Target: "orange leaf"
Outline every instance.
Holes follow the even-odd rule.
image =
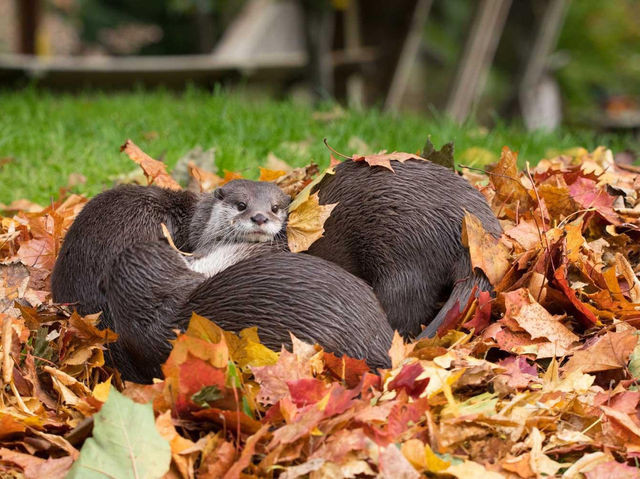
[[[231,181],[238,179],[242,179],[243,177],[240,173],[232,172],[233,171],[224,170],[224,177],[222,181],[218,186],[222,186]]]
[[[135,144],[129,138],[120,148],[120,151],[126,153],[130,159],[141,166],[149,184],[154,184],[161,187],[177,190],[181,190],[181,186],[167,173],[165,164],[152,158],[144,152]]]
[[[527,190],[520,181],[517,164],[518,153],[511,150],[505,145],[502,150],[500,159],[498,163],[491,171],[489,177],[491,182],[496,190],[496,199],[499,202],[506,202],[515,203],[519,201],[521,210],[529,208],[532,201]]]
[[[261,167],[259,167],[260,172],[260,176],[258,181],[275,181],[279,178],[287,174],[287,172],[282,170],[274,170],[268,169]]]

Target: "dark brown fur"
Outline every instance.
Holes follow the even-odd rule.
[[[125,379],[146,382],[161,375],[160,366],[167,358],[174,329],[185,330],[193,311],[213,320],[223,329],[236,332],[256,325],[263,344],[275,350],[290,343],[289,331],[302,340],[319,343],[328,351],[366,359],[371,367],[389,367],[388,351],[392,337],[392,331],[376,298],[368,285],[340,268],[319,258],[285,252],[258,256],[238,263],[203,282],[203,276],[188,269],[177,253],[161,242],[134,245],[116,258],[104,285],[116,332],[120,335],[115,351],[115,361]]]
[[[198,196],[190,192],[169,190],[153,186],[148,187],[129,185],[123,185],[104,192],[93,198],[80,213],[67,233],[53,271],[52,280],[53,300],[59,303],[74,303],[81,315],[105,310],[105,298],[99,287],[100,278],[116,256],[134,243],[162,239],[161,223],[165,223],[171,233],[177,247],[187,251],[191,249],[188,225],[198,202]]]
[[[335,175],[327,175],[318,187],[321,204],[339,203],[325,224],[325,235],[311,246],[309,253],[333,261],[350,272],[366,280],[373,288],[388,316],[391,326],[407,338],[420,334],[422,325],[428,325],[421,337],[434,335],[448,311],[458,302],[463,307],[476,283],[481,291],[491,288],[484,275],[472,271],[468,251],[461,245],[461,225],[465,210],[478,217],[488,232],[498,236],[501,232],[500,225],[482,195],[464,179],[448,169],[430,162],[411,160],[404,163],[391,162],[395,173],[381,167],[370,167],[366,164],[346,161],[337,167]],[[438,313],[439,304],[443,299],[447,301]]]
[[[211,213],[215,204],[225,203],[234,219],[236,214],[246,222],[257,212],[252,206],[267,204],[270,197],[274,198],[285,218],[281,232],[276,237],[278,249],[286,248],[284,228],[286,221],[286,208],[290,200],[288,196],[271,183],[237,180],[217,189],[214,193],[198,195],[187,191],[175,191],[152,186],[122,185],[99,194],[88,203],[75,220],[65,238],[52,275],[52,291],[54,301],[61,303],[74,303],[81,315],[103,311],[103,325],[111,326],[104,295],[99,286],[102,276],[112,261],[128,247],[134,244],[163,238],[161,223],[166,224],[177,247],[184,251],[191,252],[197,248],[206,252],[215,248],[215,241],[243,241],[241,237],[225,224],[220,238],[216,221],[211,222]],[[241,213],[236,210],[236,204],[239,200],[247,203],[246,210]],[[273,221],[276,216],[270,211],[261,211]],[[256,198],[253,202],[252,192]]]

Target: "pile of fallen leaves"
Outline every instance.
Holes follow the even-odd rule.
[[[187,331],[178,337],[163,370],[165,379],[152,385],[122,384],[118,374],[104,365],[107,344],[117,339],[113,332],[96,329],[98,317],[81,317],[51,303],[47,282],[64,234],[87,199],[71,194],[45,208],[23,201],[8,207],[17,209],[0,218],[0,476],[36,478],[77,477],[169,477],[173,478],[304,477],[380,477],[411,478],[426,475],[463,478],[604,477],[639,477],[640,446],[638,326],[640,322],[640,168],[616,164],[610,150],[576,150],[518,172],[516,154],[505,147],[499,162],[486,172],[464,169],[462,174],[486,196],[505,229],[500,240],[486,234],[474,216],[465,217],[462,234],[475,266],[483,270],[496,289],[495,299],[485,292],[447,317],[436,338],[405,345],[397,335],[390,350],[392,369],[373,374],[362,361],[337,357],[293,338],[293,351],[273,352],[261,345],[258,330],[248,329],[238,336],[222,331],[208,320],[194,315]],[[311,167],[290,171],[262,171],[262,179],[273,180],[297,197],[292,214],[293,230],[288,231],[299,250],[322,233],[323,214],[310,191],[317,168]],[[127,142],[124,150],[142,165],[151,182],[168,187],[179,187],[158,163]],[[191,174],[204,192],[237,175],[217,176],[191,165]],[[377,168],[413,155],[356,155],[345,161],[364,161]]]

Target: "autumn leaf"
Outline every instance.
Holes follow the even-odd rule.
[[[270,170],[259,166],[260,174],[258,181],[275,181],[288,173],[282,170]]]
[[[425,159],[417,155],[413,154],[393,151],[392,153],[382,153],[370,155],[361,155],[355,154],[350,158],[355,162],[366,162],[370,167],[380,166],[388,169],[394,171],[391,165],[391,161],[397,161],[403,163],[408,160],[414,159],[415,160],[425,161]]]
[[[293,253],[305,251],[311,246],[311,244],[322,236],[324,232],[324,224],[337,204],[319,205],[319,193],[315,193],[309,196],[307,200],[301,203],[294,209],[290,210],[289,219],[287,225],[287,232],[289,247]]]
[[[144,152],[128,138],[125,143],[120,147],[120,151],[126,153],[130,159],[141,166],[149,184],[153,184],[162,187],[176,190],[180,190],[181,186],[166,172],[166,167],[163,163],[152,158]]]
[[[468,248],[473,268],[479,268],[484,272],[492,285],[497,285],[510,267],[509,253],[506,247],[493,236],[485,231],[480,220],[470,213],[466,212],[462,224],[462,245]]]
[[[624,368],[629,360],[630,355],[634,350],[638,342],[638,336],[633,328],[629,328],[618,332],[607,332],[594,343],[585,348],[575,352],[573,356],[563,368],[564,372],[578,371],[587,373],[592,372]]]
[[[454,145],[452,141],[443,145],[440,150],[436,150],[432,142],[430,137],[428,137],[421,153],[422,158],[450,169],[455,170],[454,149]]]
[[[117,390],[113,389],[109,394],[109,398],[95,418],[94,423],[93,436],[85,442],[78,459],[69,472],[68,478],[106,477],[128,477],[138,475],[142,477],[161,477],[169,468],[171,452],[168,442],[160,436],[155,427],[151,405],[140,405],[121,395]],[[131,435],[135,432],[135,437]]]
[[[578,336],[572,332],[565,326],[561,322],[562,317],[555,317],[550,314],[538,303],[533,299],[528,291],[523,289],[519,289],[508,293],[503,293],[505,305],[505,315],[503,321],[507,321],[513,319],[522,329],[528,333],[532,339],[543,338],[549,341],[553,346],[556,356],[562,356],[568,353],[571,349],[573,344],[579,340]]]
[[[187,166],[188,168],[189,174],[196,182],[201,192],[209,192],[220,186],[224,179],[213,173],[198,167],[194,162],[190,161]]]
[[[497,202],[503,202],[518,203],[520,209],[525,210],[531,207],[532,200],[527,190],[520,180],[517,165],[517,153],[504,146],[502,150],[499,162],[490,172],[489,178],[496,191],[496,198]]]
[[[242,179],[243,177],[242,175],[238,173],[225,170],[224,172],[224,176],[222,180],[218,186],[222,186],[231,181],[238,179]]]

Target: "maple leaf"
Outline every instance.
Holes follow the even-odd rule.
[[[152,158],[144,152],[131,140],[127,139],[125,143],[120,147],[120,151],[126,153],[130,159],[141,166],[149,184],[154,184],[161,187],[177,190],[181,190],[181,186],[167,173],[165,164]]]
[[[416,380],[424,371],[419,362],[403,366],[403,367],[399,374],[395,376],[393,380],[388,385],[388,390],[404,390],[408,396],[415,398],[419,397],[425,390],[429,382],[429,378],[427,377],[420,380]]]
[[[322,236],[324,232],[324,224],[337,204],[319,205],[319,193],[314,193],[305,201],[301,203],[294,209],[290,209],[289,219],[287,225],[287,232],[289,248],[293,253],[305,251],[311,246],[311,244]]]
[[[489,179],[496,191],[496,203],[502,203],[507,202],[519,204],[519,209],[525,211],[531,207],[532,201],[527,190],[522,183],[519,178],[517,163],[518,154],[509,149],[507,146],[503,146],[499,162],[490,172]]]
[[[408,160],[414,159],[412,160],[426,161],[425,159],[417,155],[413,154],[393,151],[395,152],[389,153],[385,152],[371,155],[363,155],[355,154],[350,158],[355,162],[365,162],[370,166],[380,166],[388,169],[394,172],[394,171],[391,165],[391,161],[397,161],[403,163]]]
[[[347,356],[338,357],[332,353],[327,352],[323,352],[323,359],[325,363],[325,367],[339,378],[345,381],[348,387],[356,387],[365,374],[371,370],[364,360],[351,358]]]
[[[598,188],[595,181],[587,178],[580,177],[569,186],[569,191],[573,199],[582,207],[586,209],[594,209],[602,217],[612,224],[617,225],[621,224],[620,218],[613,209],[613,203],[614,199],[605,191]]]
[[[497,285],[510,267],[509,253],[507,249],[500,241],[490,234],[485,231],[480,220],[470,213],[466,212],[462,224],[462,244],[469,249],[469,253],[471,258],[472,266],[480,269],[484,272],[492,285]]]
[[[579,340],[579,337],[572,332],[560,322],[563,317],[553,316],[544,308],[532,298],[529,292],[524,289],[519,289],[508,293],[501,293],[504,299],[506,312],[503,321],[513,320],[534,339],[541,338],[547,339],[557,350],[556,356],[560,356],[564,355],[571,350],[573,344]]]
[[[301,363],[296,355],[283,348],[281,352],[277,364],[251,368],[256,380],[261,387],[258,399],[262,404],[274,404],[284,397],[289,396],[289,391],[288,382],[306,378],[312,378],[309,364]]]

